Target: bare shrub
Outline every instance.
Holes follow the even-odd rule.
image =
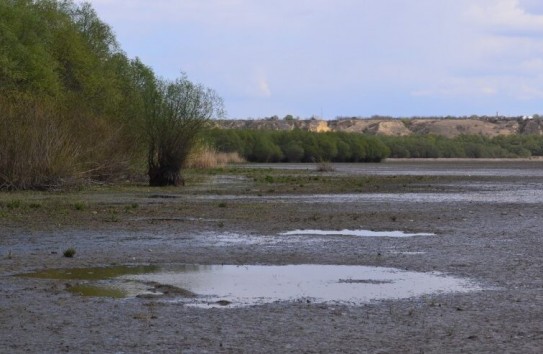
[[[335,167],[329,162],[322,162],[318,163],[316,168],[318,172],[331,172],[335,171]]]
[[[141,144],[135,143],[130,136],[126,134],[126,130],[121,123],[112,120],[105,116],[92,116],[88,114],[84,115],[76,120],[73,120],[71,130],[76,137],[80,145],[80,152],[77,177],[84,178],[89,178],[95,180],[111,180],[124,175],[130,172],[137,157],[143,155],[142,151]]]
[[[135,154],[133,145],[117,124],[103,116],[95,116],[81,109],[66,107],[52,100],[40,100],[23,97],[9,98],[2,97],[0,101],[0,189],[49,189],[86,179],[106,179],[125,173],[131,166],[131,154]]]
[[[46,103],[30,102],[23,100],[17,102],[1,100],[0,108],[0,189],[46,188],[60,184],[63,179],[74,175],[77,169],[77,161],[80,154],[80,145],[73,139],[63,113]]]

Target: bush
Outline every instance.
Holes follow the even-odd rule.
[[[232,146],[239,145],[237,152],[247,160],[253,162],[318,162],[322,161],[339,162],[377,162],[389,156],[389,149],[379,138],[365,135],[346,133],[317,133],[298,130],[287,131],[237,130],[229,130],[213,129],[204,134],[205,140],[216,149],[223,152],[230,151]]]
[[[67,248],[63,253],[64,257],[71,258],[75,256],[76,252],[75,248]]]
[[[296,141],[290,141],[285,144],[281,146],[282,151],[286,162],[300,162],[304,156],[304,148]]]

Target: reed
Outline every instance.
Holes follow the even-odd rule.
[[[56,102],[19,97],[15,99],[0,98],[0,189],[6,190],[27,189],[48,189],[55,188],[87,179],[110,179],[126,172],[132,165],[138,150],[119,127],[106,117],[92,116],[88,112],[61,108],[62,105]]]
[[[241,164],[246,162],[237,152],[229,153],[218,152],[214,149],[208,146],[204,145],[199,145],[194,148],[189,156],[185,165],[186,168],[204,169],[209,168],[223,167],[229,164]]]

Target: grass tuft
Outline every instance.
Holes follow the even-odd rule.
[[[86,209],[86,204],[83,202],[75,202],[73,205],[74,209],[78,211],[82,211]]]
[[[75,248],[67,248],[63,253],[64,257],[71,258],[73,258],[75,256],[76,252]]]

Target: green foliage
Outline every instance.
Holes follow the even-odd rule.
[[[21,200],[11,200],[6,203],[6,207],[9,209],[17,209],[21,207],[22,205],[22,204]]]
[[[298,130],[288,131],[229,130],[212,129],[206,133],[206,138],[218,151],[237,151],[247,160],[253,162],[378,162],[387,157],[400,158],[512,158],[538,156],[543,156],[543,136],[535,135],[522,135],[500,136],[492,138],[476,135],[467,135],[451,138],[429,135],[415,135],[402,137],[382,136],[374,136],[342,132],[316,133]]]
[[[174,81],[156,80],[156,90],[147,92],[145,106],[145,128],[149,145],[148,156],[148,170],[151,186],[179,185],[183,183],[180,172],[198,138],[199,133],[204,129],[211,118],[217,115],[222,115],[222,101],[213,90],[192,83],[184,75]]]
[[[78,211],[81,211],[86,209],[87,207],[86,203],[79,201],[73,204],[74,209]]]
[[[479,135],[465,135],[450,139],[445,137],[428,135],[415,135],[417,136],[397,137],[380,137],[383,141],[390,149],[391,153],[390,157],[403,158],[513,158],[537,156],[543,156],[543,137],[536,135],[522,135],[500,136],[492,138],[486,137]]]
[[[345,133],[317,133],[299,130],[285,131],[237,130],[228,130],[214,129],[207,132],[205,136],[209,143],[219,151],[226,152],[236,151],[250,162],[320,162],[324,161],[337,162],[378,162],[387,157],[389,153],[388,147],[377,138],[365,135]]]
[[[70,1],[36,0],[1,0],[0,5],[0,169],[0,188],[47,188],[63,183],[68,179],[86,177],[101,179],[125,173],[136,159],[137,150],[131,146],[137,129],[135,124],[124,119],[131,111],[132,91],[126,87],[136,85],[131,72],[131,62],[120,51],[110,28],[99,20],[89,4],[76,5]]]
[[[275,144],[270,135],[264,133],[256,139],[254,139],[254,143],[252,147],[252,153],[250,156],[250,161],[269,162],[276,162],[281,161],[283,154],[279,146]]]
[[[77,4],[70,0],[0,0],[0,189],[52,188],[72,181],[89,178],[102,180],[132,174],[135,169],[143,169],[147,157],[151,167],[164,166],[164,161],[175,167],[181,166],[185,155],[194,140],[193,133],[199,130],[201,119],[206,120],[218,101],[215,93],[188,81],[185,76],[174,82],[167,82],[156,78],[152,70],[137,59],[131,60],[122,52],[110,27],[101,21],[89,3]],[[149,144],[134,144],[134,141],[147,141]]]
[[[295,141],[288,141],[290,142],[286,142],[283,146],[283,153],[286,160],[292,162],[300,162],[304,156],[305,151],[304,149],[299,142]]]
[[[75,256],[76,252],[75,248],[67,248],[63,253],[64,257],[71,258]]]

